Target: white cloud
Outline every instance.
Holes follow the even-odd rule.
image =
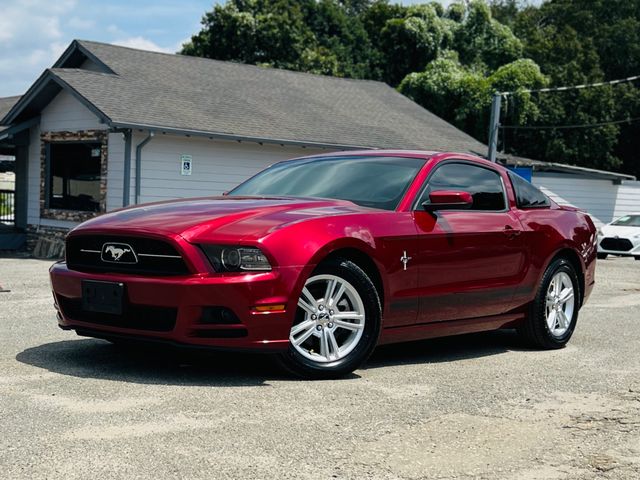
[[[106,27],[106,31],[109,33],[113,35],[124,35],[127,34],[116,25],[115,24],[111,24]]]
[[[176,49],[172,47],[166,48],[161,47],[152,41],[141,36],[136,36],[127,38],[115,40],[113,44],[122,46],[144,50],[159,52],[170,53],[175,53]]]
[[[94,20],[82,18],[77,16],[73,16],[66,23],[67,26],[74,29],[83,30],[88,30],[94,28],[96,24]]]

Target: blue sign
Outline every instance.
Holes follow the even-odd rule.
[[[532,167],[507,167],[508,169],[522,177],[524,179],[531,183],[532,181]]]

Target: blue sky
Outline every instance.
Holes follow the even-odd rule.
[[[23,94],[45,68],[50,67],[74,38],[107,42],[138,48],[175,53],[182,43],[199,30],[201,18],[204,12],[211,9],[214,1],[210,0],[110,0],[0,0],[0,97]],[[419,0],[399,0],[405,4],[424,3]],[[442,4],[448,4],[452,0],[442,0]]]

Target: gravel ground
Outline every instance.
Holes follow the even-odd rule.
[[[266,356],[215,354],[197,356],[154,351],[126,352],[100,340],[81,338],[57,328],[47,276],[47,261],[1,258],[0,284],[12,291],[0,295],[0,478],[101,478],[278,478],[313,479],[336,478],[639,479],[640,467],[640,263],[625,258],[599,261],[596,290],[580,315],[577,331],[567,348],[557,351],[533,351],[524,347],[512,332],[493,332],[379,348],[367,364],[347,380],[307,382],[287,378]]]

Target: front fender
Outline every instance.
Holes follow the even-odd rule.
[[[273,232],[261,242],[267,252],[275,259],[279,266],[286,267],[291,272],[297,272],[296,278],[289,279],[292,299],[299,297],[306,281],[312,274],[315,268],[325,259],[334,253],[343,250],[356,251],[360,254],[369,257],[377,269],[382,282],[383,291],[386,296],[387,287],[384,276],[382,263],[378,258],[375,240],[369,229],[363,226],[353,227],[358,223],[350,222],[340,226],[340,222],[317,222],[313,221]]]

